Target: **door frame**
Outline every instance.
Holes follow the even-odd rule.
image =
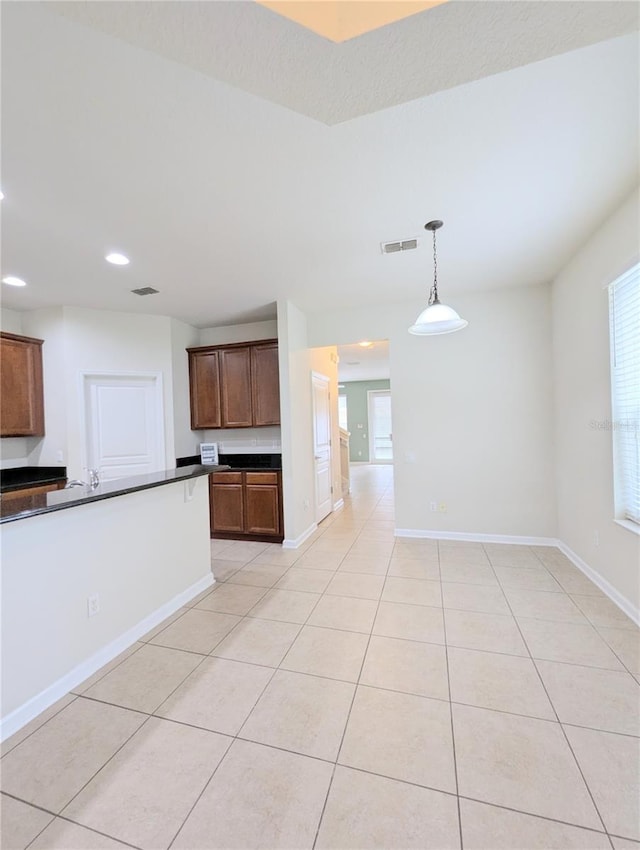
[[[162,464],[161,468],[167,468],[164,398],[163,373],[156,371],[147,371],[87,370],[81,370],[79,375],[80,420],[82,443],[81,455],[82,471],[86,470],[89,466],[89,438],[88,403],[87,395],[88,379],[120,379],[124,378],[153,380],[155,390],[154,395],[154,403],[157,427],[157,439],[158,443],[157,452],[158,459]]]
[[[372,397],[376,395],[380,395],[384,394],[388,395],[391,404],[391,388],[383,389],[367,390],[367,413],[369,441],[369,463],[376,464],[387,464],[392,465],[394,461],[393,441],[391,436],[392,446],[392,455],[390,459],[373,459],[374,449],[374,436],[371,422],[376,420],[372,413]]]
[[[331,406],[331,381],[330,377],[319,372],[311,370],[311,379],[313,441],[314,459],[313,457],[314,499],[315,503],[314,522],[319,523],[334,510],[333,475],[333,449],[332,432],[333,422]],[[328,459],[330,483],[330,509],[322,518],[318,519],[318,498],[317,475],[315,459],[315,431],[316,413],[314,387],[314,380],[318,380],[326,384],[328,396],[329,434],[329,446]]]

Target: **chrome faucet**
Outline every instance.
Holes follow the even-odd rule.
[[[89,475],[89,485],[92,490],[98,487],[100,483],[99,470],[95,468],[88,468],[87,471]]]

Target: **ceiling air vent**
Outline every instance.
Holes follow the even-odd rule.
[[[396,253],[404,251],[416,249],[419,245],[419,240],[416,238],[411,239],[381,243],[381,250],[383,254],[387,254]]]
[[[156,294],[160,291],[152,287],[143,287],[141,288],[134,289],[130,292],[139,296],[144,296],[149,295]]]

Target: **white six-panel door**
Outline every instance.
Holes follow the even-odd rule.
[[[84,388],[87,467],[98,469],[101,481],[105,481],[162,470],[165,466],[165,456],[161,376],[155,375],[84,374]]]

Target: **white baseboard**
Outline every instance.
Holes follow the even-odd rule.
[[[557,547],[582,572],[624,613],[640,626],[640,610],[629,600],[624,596],[606,579],[588,564],[562,541],[556,538],[501,535],[438,531],[396,528],[394,532],[395,537],[411,539],[436,539],[488,543],[512,544]]]
[[[209,573],[170,600],[127,631],[75,667],[61,678],[0,720],[0,740],[4,740],[13,734],[82,682],[133,644],[140,638],[200,593],[215,583],[213,574]]]
[[[395,537],[421,539],[419,538],[488,543],[547,546],[559,546],[560,542],[555,538],[475,533],[438,531],[396,528],[394,532]]]
[[[640,609],[624,596],[606,579],[599,573],[589,565],[567,545],[559,540],[558,547],[573,564],[582,572],[625,614],[637,624],[640,625]]]
[[[344,500],[345,499],[341,498],[333,504],[333,511],[336,511],[344,507]]]
[[[284,538],[282,545],[282,549],[296,549],[316,531],[318,527],[317,523],[313,522],[301,535],[294,539]]]

